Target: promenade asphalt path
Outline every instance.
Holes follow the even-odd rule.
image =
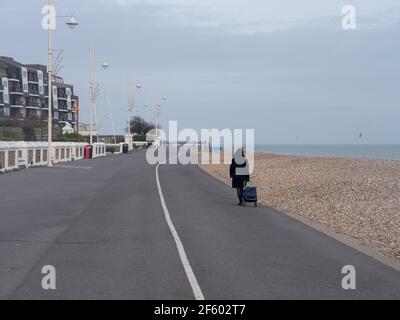
[[[0,299],[194,299],[194,294],[160,200],[156,179],[156,167],[147,164],[144,150],[130,155],[111,156],[89,161],[79,161],[52,168],[38,168],[0,175]],[[361,253],[272,209],[236,206],[236,199],[234,191],[205,173],[196,166],[160,165],[159,170],[159,181],[170,217],[182,244],[194,275],[205,299],[400,299],[400,273]],[[343,290],[341,286],[342,277],[341,270],[344,265],[353,265],[357,271],[357,290]],[[57,290],[43,290],[41,286],[42,277],[41,270],[44,265],[53,265],[56,269]]]

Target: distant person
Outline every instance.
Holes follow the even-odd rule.
[[[232,180],[232,188],[237,189],[237,194],[239,201],[238,205],[241,206],[243,205],[243,195],[245,184],[251,180],[248,173],[248,162],[246,158],[244,149],[240,149],[234,152],[234,157],[230,166],[230,177]]]

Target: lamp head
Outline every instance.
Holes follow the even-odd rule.
[[[73,29],[77,26],[79,25],[79,24],[75,18],[73,14],[72,14],[69,19],[67,23],[66,24],[69,28]]]
[[[102,65],[102,67],[105,71],[106,70],[110,67],[108,63],[106,62],[105,61]]]

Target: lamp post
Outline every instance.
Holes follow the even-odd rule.
[[[52,156],[52,122],[53,118],[52,113],[52,90],[53,92],[52,86],[53,62],[52,55],[53,57],[52,40],[52,28],[51,24],[52,20],[57,18],[52,16],[54,13],[51,8],[53,7],[53,0],[48,0],[49,12],[48,37],[48,98],[48,140],[47,159],[48,167],[53,167]],[[70,16],[59,16],[57,17],[68,18],[70,19],[65,23],[69,28],[73,29],[79,25],[72,13]]]
[[[94,121],[93,119],[94,124],[96,127],[95,135],[96,137],[96,142],[98,142],[99,131],[102,129],[99,126],[98,120],[97,111],[96,101],[100,94],[100,84],[98,83],[95,84],[93,95],[93,115]]]
[[[131,119],[133,118],[134,110],[134,99],[133,99],[131,90],[132,84],[132,79],[130,74],[128,77],[128,140],[129,150],[133,150],[133,139],[131,131]],[[141,82],[137,82],[136,87],[138,91],[142,88]]]
[[[113,132],[114,144],[117,144],[115,128],[113,118],[111,107],[110,99],[109,95],[109,91],[107,89],[106,94],[106,95],[108,110],[111,122]]]
[[[160,102],[157,106],[156,123],[156,134],[157,140],[159,135],[158,133],[160,117],[161,109],[162,104],[161,101]],[[162,99],[162,101],[166,101],[168,99],[164,96]]]
[[[94,67],[93,68],[94,58],[94,53],[93,48],[90,48],[89,51],[89,120],[90,142],[91,146],[93,143],[93,107],[95,98],[94,89],[93,71]],[[102,67],[105,71],[109,68],[109,64],[107,62],[103,62]]]
[[[162,102],[167,100],[167,97],[163,96],[160,101],[156,102],[156,104],[154,105],[144,105],[145,108],[153,108],[153,113],[156,124],[156,132],[154,141],[158,143],[159,129],[160,116],[161,110]]]

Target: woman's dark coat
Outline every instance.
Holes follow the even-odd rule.
[[[240,164],[237,164],[235,160],[236,159],[232,159],[232,162],[230,166],[230,176],[232,179],[232,188],[244,188],[245,182],[249,182],[250,179],[249,174],[244,175],[240,175],[240,170],[236,170],[237,168],[248,168],[248,164],[247,159],[244,163]],[[248,171],[247,169],[245,170]]]

